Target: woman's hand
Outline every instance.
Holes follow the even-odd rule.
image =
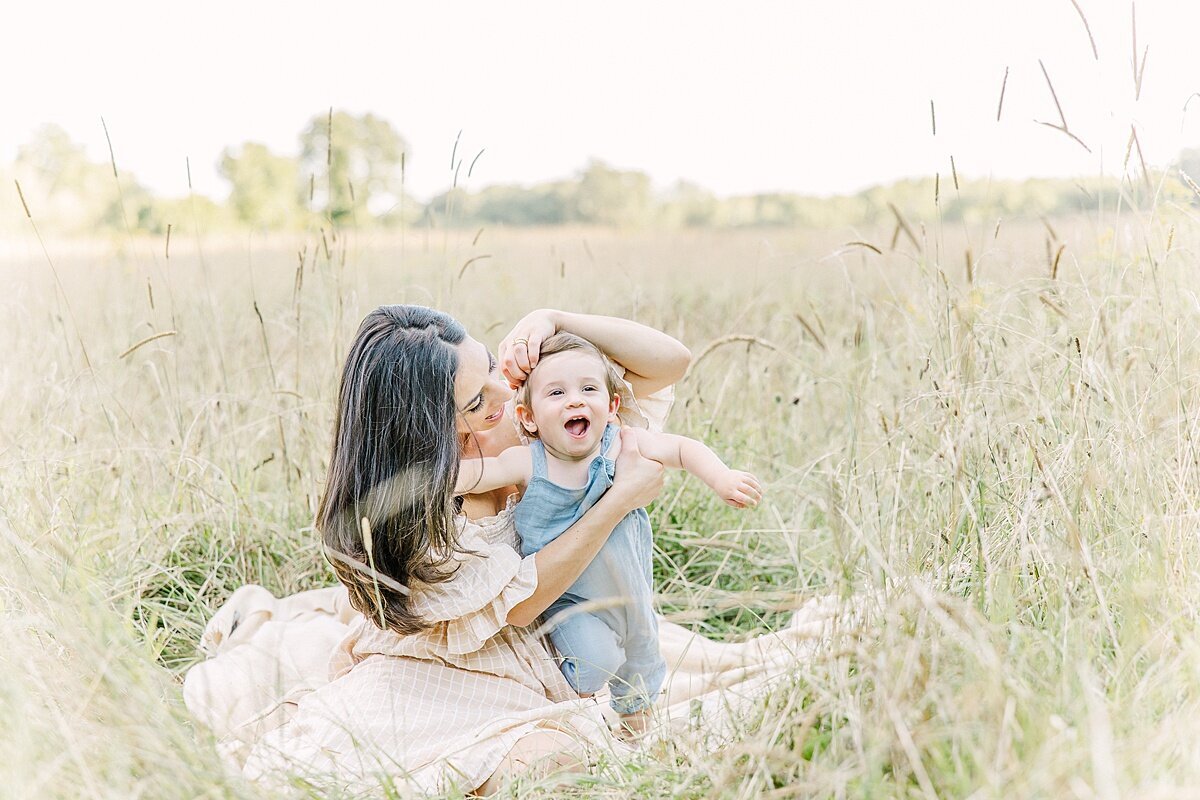
[[[510,624],[520,626],[529,625],[571,586],[600,550],[617,524],[631,511],[646,505],[657,497],[663,485],[663,465],[641,455],[634,432],[626,429],[622,434],[622,450],[618,456],[613,486],[575,523],[533,556],[537,570],[537,584],[533,594],[510,609],[505,620]]]
[[[621,449],[616,461],[613,486],[609,490],[609,494],[615,494],[629,511],[646,506],[657,497],[663,486],[663,464],[645,457],[641,453],[636,432],[630,429],[622,429],[621,434]]]
[[[523,383],[538,361],[541,343],[559,330],[559,312],[551,309],[539,309],[528,314],[517,323],[499,345],[498,358],[502,375],[506,378],[513,389],[517,388]]]

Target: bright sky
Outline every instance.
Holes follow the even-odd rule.
[[[570,176],[592,157],[648,172],[660,187],[683,177],[722,194],[778,190],[820,194],[848,191],[904,176],[948,173],[951,154],[961,175],[1007,177],[1120,173],[1132,122],[1148,163],[1166,164],[1185,146],[1200,147],[1200,3],[1190,0],[1141,0],[1137,4],[1137,47],[1149,46],[1140,100],[1134,100],[1132,6],[1119,0],[1076,0],[1090,23],[1099,61],[1072,0],[826,0],[822,2],[466,2],[252,2],[40,2],[7,3],[0,70],[4,78],[0,163],[8,163],[40,124],[58,122],[97,159],[108,158],[100,117],[112,135],[118,166],[164,194],[186,194],[185,157],[190,159],[196,190],[216,197],[226,193],[214,166],[224,146],[259,140],[280,154],[298,152],[297,135],[308,118],[330,107],[381,114],[410,141],[409,190],[424,198],[450,185],[450,151],[461,128],[460,154],[470,158],[486,147],[468,187],[501,182],[531,182]],[[1071,130],[1090,146],[1091,155],[1062,133],[1034,123],[1059,119],[1037,59],[1045,63]],[[1006,68],[1009,72],[1000,123],[995,115]],[[937,133],[931,131],[930,100],[936,105]]]

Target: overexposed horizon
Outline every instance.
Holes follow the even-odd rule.
[[[1133,3],[1092,0],[1019,0],[1007,3],[941,0],[909,4],[870,0],[829,3],[684,4],[440,3],[244,4],[215,0],[191,11],[148,2],[23,4],[6,10],[12,33],[0,57],[7,84],[4,125],[0,127],[0,164],[8,164],[42,124],[59,124],[97,160],[109,159],[101,117],[105,118],[118,167],[163,196],[186,195],[188,162],[195,191],[221,199],[229,189],[215,169],[223,149],[253,140],[280,154],[297,154],[299,133],[310,118],[332,108],[386,117],[410,144],[407,189],[422,200],[450,187],[452,148],[468,161],[482,151],[471,178],[460,172],[459,185],[528,184],[569,177],[595,158],[620,168],[645,171],[660,188],[685,179],[723,196],[776,191],[821,195],[846,193],[907,177],[949,173],[951,155],[960,176],[1010,178],[1122,174],[1133,125],[1147,164],[1165,166],[1185,147],[1200,147],[1200,61],[1194,55],[1200,5],[1180,0],[1144,0],[1135,5],[1140,97],[1135,83]],[[1061,122],[1041,65],[1045,64],[1070,130],[1091,149],[1038,121]]]

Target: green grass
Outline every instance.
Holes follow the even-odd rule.
[[[338,363],[360,317],[380,302],[425,302],[448,310],[491,345],[529,308],[547,306],[630,316],[679,336],[701,358],[680,386],[670,428],[706,440],[730,462],[764,478],[768,498],[752,513],[726,508],[693,479],[673,474],[651,514],[657,532],[655,573],[665,613],[717,639],[736,639],[783,624],[788,605],[827,592],[859,603],[857,616],[743,723],[735,742],[713,752],[689,736],[556,789],[519,783],[514,796],[1183,797],[1200,781],[1200,654],[1196,640],[1200,505],[1200,304],[1196,284],[1197,212],[1163,206],[1151,219],[1129,211],[1054,225],[1066,249],[1052,280],[1044,226],[1009,220],[950,230],[928,220],[921,247],[886,248],[891,232],[745,231],[625,234],[588,229],[470,233],[412,233],[406,242],[352,231],[293,239],[197,242],[176,230],[168,262],[158,241],[138,240],[83,249],[48,240],[49,262],[30,237],[1,268],[0,331],[6,345],[0,368],[0,688],[0,783],[15,796],[260,797],[266,793],[224,773],[211,742],[186,719],[178,686],[209,613],[240,584],[253,581],[282,594],[330,582],[310,526],[325,467]],[[962,253],[973,250],[974,283],[967,284]],[[883,255],[844,242],[873,241]],[[173,330],[127,354],[131,344]]]

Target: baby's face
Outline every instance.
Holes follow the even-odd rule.
[[[529,378],[529,408],[520,413],[522,424],[537,434],[549,453],[563,460],[580,460],[594,455],[600,444],[606,423],[615,416],[620,400],[609,395],[603,362],[587,352],[569,351],[541,359]]]

